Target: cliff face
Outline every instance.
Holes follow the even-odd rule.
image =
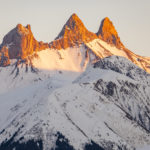
[[[49,45],[48,43],[38,42],[34,37],[29,24],[25,27],[20,24],[19,24],[6,35],[3,39],[0,49],[1,56],[1,60],[5,58],[5,60],[7,60],[4,65],[5,67],[5,64],[9,64],[9,59],[17,59],[19,58],[24,59],[26,58],[34,52],[42,50],[48,48],[53,48],[58,50],[61,49],[65,49],[69,47],[73,47],[73,46],[82,44],[83,43],[87,43],[95,39],[101,38],[99,39],[101,39],[109,44],[116,46],[118,48],[124,48],[124,46],[120,40],[120,39],[116,30],[109,18],[105,18],[101,23],[101,25],[97,34],[91,32],[87,30],[83,23],[80,19],[76,14],[73,14],[68,20],[59,34],[54,41],[52,41]],[[1,62],[1,66],[4,66],[2,65],[2,60]]]
[[[3,67],[10,65],[9,55],[8,52],[8,48],[5,46],[4,45],[1,49],[0,54],[0,66],[4,66]]]
[[[0,52],[4,54],[1,54],[7,57],[7,59],[17,59],[19,58],[24,59],[29,55],[30,55],[34,52],[44,49],[48,48],[49,47],[47,43],[39,42],[35,39],[31,30],[30,24],[25,27],[20,24],[18,24],[15,28],[8,33],[3,39],[3,43],[2,41]],[[8,53],[7,55],[4,53]]]
[[[55,40],[50,43],[50,47],[56,49],[63,49],[61,48],[65,49],[66,48],[75,46],[76,44],[80,44],[85,42],[89,42],[97,38],[98,38],[97,35],[87,30],[83,23],[76,14],[73,14],[69,19],[64,26],[62,30],[56,38]]]
[[[97,33],[97,34],[91,32],[87,30],[83,23],[80,19],[76,14],[73,14],[66,23],[61,31],[54,41],[53,41],[49,44],[51,48],[58,49],[64,49],[66,48],[75,46],[77,44],[86,43],[98,38],[99,38],[108,43],[109,44],[113,45],[120,49],[120,48],[124,48],[124,46],[121,41],[115,28],[113,24],[108,17],[104,18],[101,23],[100,27]]]
[[[118,35],[118,34],[113,24],[108,17],[107,17],[103,19],[101,23],[100,27],[97,33],[98,37],[109,44],[113,45],[120,49],[120,48],[124,48],[124,46],[121,41],[119,36]]]

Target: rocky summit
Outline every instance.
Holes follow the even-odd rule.
[[[61,31],[54,41],[53,40],[50,44],[50,47],[56,49],[64,49],[66,48],[75,46],[77,44],[81,44],[85,42],[89,42],[97,38],[96,34],[91,32],[87,30],[83,23],[80,19],[76,14],[73,14],[66,23]]]
[[[113,24],[108,17],[107,17],[103,19],[101,23],[100,27],[97,33],[98,37],[103,40],[109,44],[113,45],[120,49],[120,48],[124,48],[124,46],[121,41],[115,28]]]
[[[3,41],[1,45],[1,50],[0,48],[1,56],[2,56],[1,59],[2,60],[7,58],[7,64],[6,61],[1,61],[1,66],[6,66],[4,65],[9,64],[9,59],[17,59],[19,58],[24,59],[26,58],[34,52],[48,48],[48,44],[47,43],[39,42],[35,39],[31,30],[31,26],[29,25],[28,25],[25,27],[20,24],[18,24],[15,28],[10,31],[3,39]]]
[[[33,56],[36,52],[47,49],[56,50],[61,50],[69,48],[85,46],[88,51],[84,51],[87,55],[89,51],[91,49],[98,58],[94,59],[97,60],[101,58],[104,58],[108,56],[115,55],[123,56],[132,61],[132,62],[148,72],[150,72],[150,58],[146,58],[135,54],[126,48],[121,41],[115,28],[113,24],[108,17],[104,18],[101,22],[100,27],[97,33],[90,32],[85,26],[79,17],[74,13],[71,16],[68,20],[63,27],[61,31],[55,39],[55,40],[49,43],[38,42],[34,37],[34,36],[31,30],[31,26],[29,25],[28,24],[25,28],[23,25],[19,24],[13,29],[5,36],[4,36],[2,44],[0,46],[0,66],[4,67],[9,65],[11,61],[10,60],[12,59],[29,60],[28,58]],[[88,55],[84,57],[87,59]]]

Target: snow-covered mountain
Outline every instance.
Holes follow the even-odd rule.
[[[45,150],[130,150],[139,149],[150,144],[150,73],[150,58],[137,55],[130,51],[123,45],[111,21],[106,17],[102,22],[99,30],[96,34],[88,31],[76,14],[73,14],[64,26],[62,30],[55,40],[49,43],[37,42],[31,31],[31,28],[28,24],[25,28],[20,24],[6,35],[0,47],[0,105],[0,150],[22,150],[26,149]]]

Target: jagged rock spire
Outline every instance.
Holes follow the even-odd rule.
[[[0,52],[3,47],[7,47],[8,51],[9,58],[12,59],[19,58],[23,59],[32,54],[33,52],[38,51],[42,49],[48,48],[48,44],[44,44],[43,42],[39,42],[35,39],[31,30],[31,26],[29,25],[28,24],[25,28],[23,25],[19,24],[16,27],[10,31],[3,39],[3,41],[1,45]]]
[[[69,34],[70,30],[74,33],[78,30],[78,33],[81,34],[82,34],[83,30],[87,30],[83,23],[78,16],[74,13],[74,14],[71,15],[71,16],[63,27],[61,31],[57,37],[56,39],[61,38],[59,37],[65,36]]]
[[[97,33],[98,37],[100,38],[109,44],[113,45],[120,49],[120,48],[124,48],[124,46],[120,40],[120,39],[116,30],[113,24],[108,17],[107,17],[103,19],[101,23],[100,27]]]
[[[96,34],[93,33],[87,30],[83,23],[80,19],[76,14],[75,14],[71,15],[71,16],[63,27],[63,28],[59,34],[56,38],[56,40],[50,43],[50,47],[53,48],[58,49],[71,47],[77,45],[75,44],[80,44],[84,42],[88,42],[93,40],[93,39],[97,38]]]

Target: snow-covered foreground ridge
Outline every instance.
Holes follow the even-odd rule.
[[[0,68],[1,83],[0,96],[0,149],[5,150],[14,149],[19,150],[24,148],[27,149],[47,150],[56,149],[71,149],[80,150],[84,149],[105,150],[132,150],[135,148],[143,147],[145,145],[150,145],[150,75],[125,58],[120,56],[114,56],[108,57],[105,53],[105,58],[100,60],[99,61],[96,54],[99,51],[95,49],[95,53],[90,42],[88,45],[84,45],[71,49],[59,51],[47,50],[37,53],[38,57],[32,59],[32,65],[25,64],[22,62],[16,64],[14,59],[11,66],[4,68]]]

